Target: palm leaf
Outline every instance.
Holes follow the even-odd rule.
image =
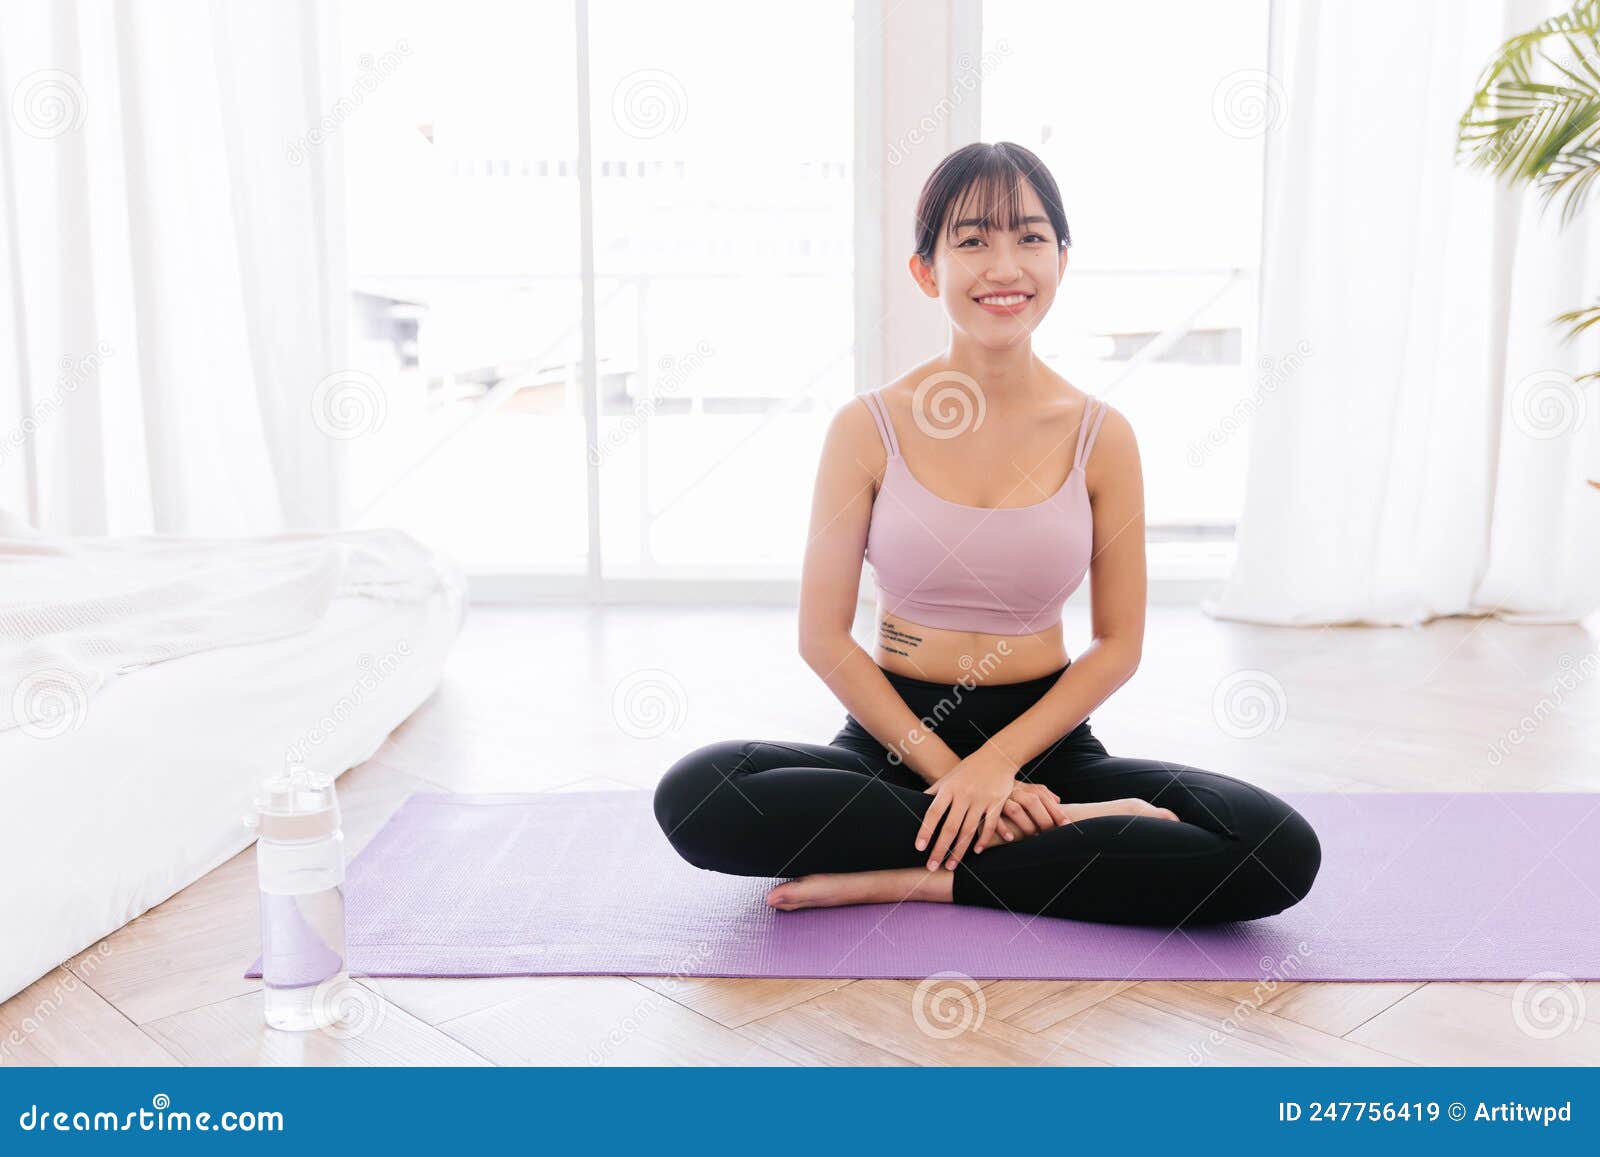
[[[1592,183],[1581,174],[1597,164],[1593,146],[1600,143],[1600,0],[1579,0],[1571,9],[1506,42],[1480,75],[1476,92],[1458,124],[1457,160],[1508,178],[1512,184],[1529,181],[1541,191],[1545,208],[1558,194],[1565,193],[1562,226],[1571,221]],[[1536,79],[1536,73],[1552,73],[1557,79]]]
[[[1509,184],[1530,183],[1541,193],[1541,212],[1559,195],[1565,195],[1560,225],[1568,226],[1600,177],[1600,0],[1578,0],[1570,10],[1506,41],[1479,77],[1476,92],[1458,124],[1457,161],[1508,179]],[[1560,314],[1551,323],[1567,326],[1566,342],[1600,323],[1600,304]],[[1600,379],[1600,370],[1576,377],[1578,382]]]
[[[1569,149],[1560,157],[1553,161],[1547,172],[1548,178],[1545,194],[1547,200],[1563,188],[1568,190],[1568,205],[1579,203],[1588,190],[1589,185],[1600,176],[1600,143],[1593,145],[1586,143],[1581,146]]]
[[[1560,324],[1569,327],[1563,341],[1570,341],[1585,330],[1600,323],[1600,303],[1586,308],[1563,313],[1552,319],[1552,324]],[[1600,371],[1593,371],[1577,376],[1574,380],[1580,383],[1600,378]]]
[[[1568,326],[1568,332],[1564,340],[1570,340],[1588,328],[1600,323],[1600,303],[1596,305],[1563,313],[1552,319],[1552,324],[1560,324]]]

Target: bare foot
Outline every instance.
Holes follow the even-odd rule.
[[[1117,815],[1140,816],[1177,821],[1178,817],[1171,809],[1158,807],[1147,801],[1135,797],[1089,803],[1072,803],[1063,805],[1075,820]]]
[[[777,886],[767,894],[766,901],[769,906],[783,910],[871,903],[897,903],[905,900],[951,902],[954,872],[945,871],[931,872],[921,867],[849,873],[820,873],[804,876]]]

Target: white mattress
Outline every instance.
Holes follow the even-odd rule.
[[[14,728],[0,736],[0,1001],[249,846],[254,836],[244,825],[259,779],[284,767],[286,750],[298,746],[308,768],[336,775],[372,756],[390,733],[433,692],[462,619],[465,586],[454,572],[428,600],[405,603],[344,595],[314,629],[287,638],[202,652],[141,669],[114,679],[90,699],[80,728],[43,739]]]

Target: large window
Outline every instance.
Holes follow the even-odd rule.
[[[1017,140],[1043,155],[1061,184],[1075,239],[1066,284],[1035,346],[1065,376],[1127,411],[1142,435],[1151,539],[1228,538],[1242,501],[1246,444],[1229,415],[1266,372],[1254,357],[1264,132],[1280,111],[1266,74],[1267,0],[1200,4],[1155,0],[1133,7],[996,0],[955,0],[950,58],[858,51],[898,9],[858,26],[851,0],[807,4],[776,20],[772,6],[721,2],[685,7],[634,0],[430,3],[346,0],[344,57],[351,101],[337,126],[345,148],[350,270],[357,296],[351,377],[372,403],[349,437],[351,492],[360,525],[399,525],[452,552],[471,572],[614,579],[797,578],[818,451],[829,415],[855,391],[855,327],[857,291],[899,274],[899,254],[856,260],[857,134],[881,154],[882,109],[856,126],[855,93],[871,93],[897,116],[896,86],[926,85],[928,68],[978,73],[983,140]],[[584,367],[584,338],[592,326],[596,359]]]
[[[585,436],[577,371],[581,356],[574,22],[570,4],[416,3],[352,0],[343,6],[350,93],[370,87],[344,124],[350,274],[355,292],[357,369],[379,382],[383,420],[349,442],[351,496],[362,524],[399,525],[452,552],[474,571],[517,569],[580,574],[586,569]]]
[[[1254,362],[1265,132],[1282,112],[1275,85],[1266,77],[1267,0],[1234,3],[1151,0],[1135,5],[1051,4],[1013,0],[984,0],[982,139],[1012,139],[1039,153],[1061,186],[1073,243],[1062,294],[1035,338],[1035,347],[1065,378],[1117,405],[1140,433],[1150,539],[1229,537],[1242,504],[1246,445],[1229,416],[1256,382],[1273,371]]]
[[[384,415],[350,443],[352,494],[363,523],[400,525],[447,549],[477,573],[584,574],[593,547],[604,577],[795,576],[803,549],[812,474],[826,419],[852,392],[853,15],[847,0],[805,5],[805,19],[787,22],[782,53],[770,52],[771,12],[735,2],[680,7],[641,0],[596,0],[587,7],[587,101],[578,100],[579,30],[571,2],[399,4],[386,0],[348,0],[345,54],[362,103],[345,121],[351,274],[357,291],[357,371],[377,383]],[[594,374],[582,373],[584,196],[592,219]],[[589,541],[589,480],[598,488],[599,541]],[[580,128],[590,137],[590,181],[579,182]],[[592,454],[584,414],[590,389],[599,423]]]

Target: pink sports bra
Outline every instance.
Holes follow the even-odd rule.
[[[914,477],[900,454],[887,406],[877,389],[863,395],[888,453],[884,477],[873,505],[866,552],[887,612],[930,627],[1004,635],[1033,634],[1059,623],[1063,604],[1087,574],[1092,548],[1092,517],[1084,468],[1106,411],[1105,404],[1090,396],[1080,425],[1073,467],[1059,490],[1042,502],[1020,507],[985,508],[949,502],[928,490]]]

